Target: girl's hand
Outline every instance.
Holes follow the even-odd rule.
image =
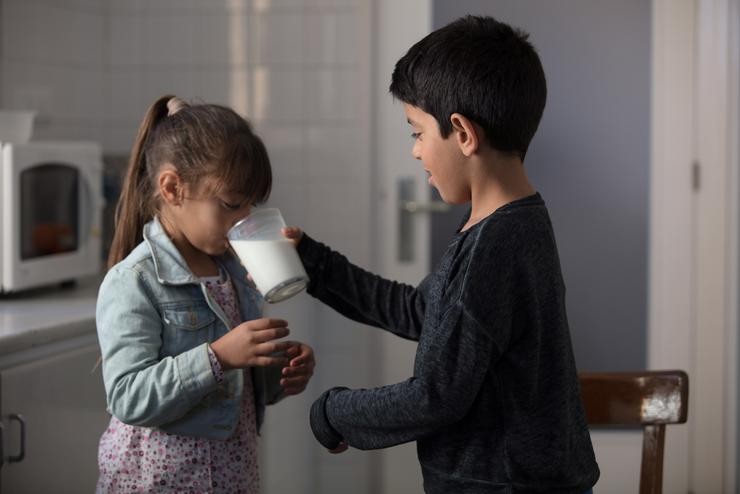
[[[313,350],[310,346],[299,342],[293,342],[291,347],[286,351],[286,355],[290,358],[289,364],[282,369],[282,378],[279,383],[283,388],[286,395],[294,395],[303,392],[312,376],[315,365],[315,360]]]
[[[303,235],[302,229],[293,226],[283,227],[282,232],[287,239],[291,240],[295,247],[297,247],[301,240]]]
[[[224,370],[257,366],[289,366],[289,358],[275,355],[286,351],[296,344],[289,341],[275,341],[288,335],[287,320],[263,318],[245,322],[234,328],[210,345]]]

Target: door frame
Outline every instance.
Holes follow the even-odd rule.
[[[738,184],[738,0],[653,0],[653,56],[650,215],[648,351],[649,368],[683,368],[690,374],[689,419],[687,427],[673,427],[667,435],[664,477],[667,492],[735,492],[737,451],[738,319]]]

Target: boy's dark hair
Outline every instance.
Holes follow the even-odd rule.
[[[544,72],[536,51],[528,40],[528,34],[490,17],[470,16],[461,18],[431,33],[418,42],[396,63],[389,90],[395,98],[419,108],[435,117],[439,125],[441,134],[445,139],[453,131],[449,117],[454,113],[460,113],[481,126],[490,145],[501,152],[516,152],[523,159],[543,113],[547,92]]]

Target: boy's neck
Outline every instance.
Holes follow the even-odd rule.
[[[466,230],[488,216],[501,207],[509,203],[535,194],[536,190],[529,181],[522,162],[517,155],[504,154],[494,150],[488,150],[487,152],[481,153],[473,164],[471,186],[471,216],[462,229]]]

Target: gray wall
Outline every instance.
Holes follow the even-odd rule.
[[[550,0],[434,0],[434,28],[439,27],[465,14],[490,15],[527,31],[542,60],[548,82],[548,101],[540,127],[531,145],[526,162],[529,175],[548,205],[555,229],[567,290],[567,306],[578,366],[581,370],[622,370],[644,368],[646,364],[647,287],[650,85],[651,2],[647,0],[571,0],[554,2]],[[433,263],[439,257],[461,215],[459,208],[455,214],[437,216],[433,223]]]

